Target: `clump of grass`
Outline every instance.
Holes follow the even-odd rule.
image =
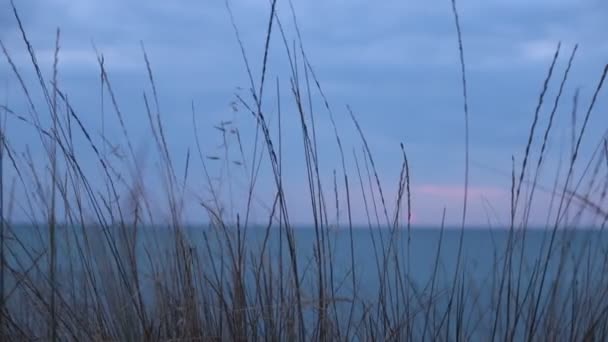
[[[8,50],[0,40],[1,51],[20,87],[29,109],[21,114],[5,103],[0,110],[0,340],[180,341],[257,340],[438,340],[605,340],[608,336],[608,255],[600,237],[608,219],[604,203],[608,187],[608,179],[600,175],[608,170],[608,139],[604,134],[586,165],[580,162],[584,136],[606,76],[608,65],[603,71],[578,132],[573,133],[572,148],[565,177],[556,176],[551,198],[558,201],[557,211],[550,215],[540,250],[530,252],[526,238],[536,190],[542,190],[541,173],[553,125],[577,48],[572,52],[551,109],[531,182],[526,176],[535,146],[534,138],[561,47],[556,50],[534,114],[518,178],[515,162],[511,174],[511,217],[505,247],[494,251],[492,279],[479,280],[463,257],[468,185],[468,99],[463,40],[456,4],[452,1],[461,67],[465,123],[465,177],[462,225],[457,238],[456,268],[441,276],[445,247],[445,208],[443,212],[430,277],[423,283],[411,273],[413,264],[425,262],[412,256],[412,185],[416,182],[404,144],[400,144],[402,160],[393,209],[363,129],[349,106],[346,110],[361,141],[348,159],[333,109],[306,54],[293,5],[289,7],[298,38],[290,46],[274,0],[270,6],[258,84],[228,2],[226,2],[249,81],[246,94],[236,94],[235,109],[244,110],[253,120],[254,142],[242,143],[239,125],[229,121],[216,125],[222,141],[222,156],[205,151],[199,137],[196,107],[191,105],[196,147],[179,157],[170,151],[151,61],[142,43],[142,55],[149,88],[141,98],[159,166],[157,184],[163,184],[167,218],[159,222],[143,166],[133,146],[103,55],[97,51],[102,108],[107,94],[123,141],[111,144],[127,150],[125,154],[108,153],[104,107],[102,111],[102,137],[95,137],[58,83],[60,52],[59,30],[57,34],[52,79],[47,83],[14,4],[14,15],[43,96],[36,100]],[[305,246],[290,217],[283,162],[284,88],[291,95],[301,132],[307,192],[313,224],[312,246]],[[352,202],[358,194],[363,201],[373,253],[373,271],[358,268]],[[33,130],[47,159],[42,162],[14,148],[7,136],[8,118],[18,120]],[[331,148],[318,144],[315,117],[325,114],[330,118],[339,157],[339,170],[321,164],[320,154]],[[276,78],[275,100],[270,98],[269,55],[277,28],[289,66],[288,83]],[[270,175],[272,196],[263,228],[251,223],[259,178],[265,171]],[[210,219],[204,227],[187,226],[184,206],[194,198]],[[580,223],[583,211],[599,223],[599,230],[575,234],[571,228]],[[347,229],[346,264],[339,263],[337,246],[340,228]],[[206,190],[191,196],[190,177],[201,173]],[[91,154],[101,175],[88,172],[81,155]],[[333,224],[331,198],[324,180],[326,167],[333,174]],[[15,204],[31,222],[15,223],[11,219]],[[247,176],[243,193],[235,195],[237,172]],[[379,286],[370,289],[362,285],[373,278]],[[218,182],[211,163],[221,164]],[[572,239],[584,239],[578,249],[570,244]],[[313,254],[308,260],[302,250],[312,247]],[[235,204],[234,197],[245,198],[243,207]],[[322,110],[315,109],[315,97],[322,101]],[[14,176],[7,191],[5,175]],[[197,155],[203,172],[193,167]],[[355,161],[356,178],[347,165]],[[346,223],[339,216],[346,206]],[[37,107],[39,101],[47,105],[46,111]],[[582,165],[584,172],[575,175],[574,170]],[[272,114],[279,120],[276,127],[272,125]],[[23,193],[16,204],[15,191]],[[253,146],[249,156],[244,145]]]

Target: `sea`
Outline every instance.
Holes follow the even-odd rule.
[[[333,284],[335,298],[356,298],[363,303],[377,304],[383,283],[389,301],[406,300],[400,296],[399,277],[406,275],[411,302],[425,308],[423,301],[433,290],[440,303],[437,307],[444,308],[448,305],[454,282],[463,284],[467,322],[473,340],[489,334],[493,321],[492,308],[497,308],[502,279],[511,283],[513,292],[517,283],[523,294],[531,280],[535,279],[533,295],[540,297],[542,305],[550,294],[563,306],[583,305],[575,301],[595,291],[597,309],[608,306],[608,299],[602,289],[608,289],[608,234],[599,229],[564,229],[554,230],[529,228],[524,230],[475,227],[460,229],[456,227],[416,227],[395,230],[363,227],[324,229],[322,234],[312,226],[299,226],[290,230],[297,262],[302,291],[310,298],[315,298],[318,278],[317,259],[332,260],[323,267],[328,288]],[[87,228],[85,235],[82,228],[62,226],[56,232],[58,273],[69,287],[68,280],[75,273],[74,260],[79,260],[79,253],[89,253],[100,268],[111,269],[113,256],[134,257],[138,263],[138,270],[144,279],[159,270],[157,266],[169,259],[175,249],[176,235],[174,229],[158,227],[142,227],[135,230]],[[197,264],[207,272],[213,267],[229,271],[234,267],[230,253],[242,252],[246,286],[252,285],[248,290],[255,292],[255,266],[264,251],[264,261],[278,267],[289,267],[289,248],[285,228],[256,226],[248,229],[212,228],[205,226],[188,226],[180,230],[181,239],[189,252],[201,261]],[[43,271],[48,263],[48,232],[45,228],[22,225],[11,228],[6,240],[8,264],[14,269],[25,269],[35,261]],[[144,293],[153,293],[153,288],[142,284]],[[135,255],[128,255],[129,246],[134,246]],[[507,264],[512,271],[510,280],[506,274]],[[17,285],[17,278],[11,278],[8,284]],[[108,247],[108,241],[115,241],[114,249]],[[544,291],[539,292],[541,279]],[[566,312],[562,318],[573,315]],[[346,310],[349,305],[339,304]]]

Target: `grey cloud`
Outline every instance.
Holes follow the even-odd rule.
[[[453,20],[449,1],[412,1],[392,0],[372,2],[362,0],[324,1],[299,0],[294,2],[307,53],[335,103],[352,103],[361,113],[371,113],[361,119],[374,132],[382,132],[395,139],[406,133],[420,140],[425,138],[421,131],[403,129],[397,125],[386,128],[372,114],[394,121],[404,120],[402,106],[419,117],[415,118],[417,125],[431,125],[439,120],[437,142],[448,143],[460,138],[450,128],[461,121],[459,116],[446,116],[445,112],[459,106],[458,59]],[[241,59],[223,0],[205,1],[77,1],[57,0],[45,1],[33,12],[33,0],[23,0],[17,4],[36,45],[49,60],[52,53],[54,27],[62,26],[65,72],[75,75],[84,71],[94,74],[95,62],[90,41],[94,41],[107,58],[110,69],[119,80],[128,80],[132,73],[144,73],[138,42],[144,40],[156,74],[166,83],[163,94],[171,101],[188,101],[197,94],[230,94],[236,85],[247,86]],[[509,78],[509,72],[541,68],[550,56],[546,51],[560,40],[583,43],[580,58],[592,66],[608,48],[600,33],[608,30],[608,23],[602,19],[608,14],[606,5],[598,1],[481,1],[459,1],[467,61],[471,75],[472,95],[483,93],[487,89],[474,81],[487,83],[492,77],[509,79],[496,90],[519,89],[526,83],[533,93],[525,101],[537,95],[531,84],[543,75],[544,68],[534,73],[523,73],[520,79]],[[259,74],[261,52],[268,18],[268,2],[255,0],[239,1],[230,1],[256,76]],[[287,67],[281,41],[275,27],[270,66],[272,75],[285,74]],[[497,107],[515,112],[520,121],[525,122],[527,113],[520,113],[526,104],[513,103],[505,97],[496,97],[493,104],[482,102],[474,109],[485,112]],[[295,38],[288,1],[279,0],[279,14],[291,40]],[[486,124],[504,117],[504,112],[489,113]],[[216,108],[225,103],[214,98],[204,98]],[[441,103],[429,103],[440,94]],[[11,47],[23,49],[15,43]]]

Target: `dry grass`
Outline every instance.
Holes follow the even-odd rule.
[[[276,0],[271,3],[258,84],[229,5],[226,1],[250,84],[246,95],[238,94],[235,104],[253,118],[255,133],[252,155],[246,155],[238,126],[226,121],[216,127],[222,136],[223,156],[206,155],[199,139],[194,104],[191,109],[197,146],[192,156],[198,157],[203,171],[193,170],[190,149],[182,156],[171,155],[151,62],[142,43],[142,53],[151,91],[144,93],[143,100],[159,168],[169,218],[163,223],[156,222],[152,199],[101,53],[98,52],[101,98],[108,94],[124,143],[111,142],[128,150],[122,155],[108,153],[104,108],[101,139],[93,135],[58,83],[61,38],[58,30],[52,80],[46,81],[15,7],[14,14],[43,98],[37,100],[1,40],[2,53],[20,86],[29,110],[20,114],[6,104],[0,107],[0,340],[147,341],[418,340],[446,341],[489,340],[538,340],[599,341],[608,339],[608,254],[600,239],[586,238],[579,249],[568,244],[582,216],[592,214],[601,235],[608,219],[605,203],[608,186],[608,136],[603,135],[586,165],[580,158],[582,149],[593,149],[582,142],[608,70],[604,69],[577,133],[575,129],[578,94],[574,100],[572,147],[565,174],[557,173],[551,201],[558,207],[547,222],[546,239],[531,258],[526,241],[536,190],[544,190],[541,178],[548,142],[576,51],[571,53],[540,144],[534,141],[541,111],[561,52],[558,46],[537,103],[518,178],[515,163],[512,171],[510,225],[504,249],[495,249],[493,276],[480,284],[463,258],[469,175],[468,101],[463,41],[455,0],[451,2],[456,24],[463,89],[466,150],[465,193],[455,268],[441,280],[445,209],[430,278],[422,285],[412,278],[411,235],[412,203],[410,166],[405,147],[402,143],[402,164],[392,211],[368,141],[352,109],[346,108],[362,144],[352,152],[357,171],[350,170],[333,111],[306,53],[298,30],[296,42],[291,46],[276,9]],[[300,126],[314,237],[311,246],[303,246],[289,216],[288,195],[284,187],[281,91],[286,83],[276,79],[274,96],[267,73],[272,36],[279,33],[290,69],[288,86]],[[333,192],[327,192],[315,124],[314,96],[320,97],[331,122],[340,159],[340,170],[333,169]],[[353,197],[360,195],[363,200],[376,269],[362,272],[357,268],[352,209]],[[21,120],[35,132],[47,160],[35,160],[28,151],[18,151],[6,137],[8,118]],[[251,237],[256,231],[251,218],[260,173],[271,175],[273,195],[259,245]],[[184,203],[195,198],[210,219],[207,227],[195,229],[184,224]],[[337,263],[334,228],[347,228],[347,265]],[[207,192],[189,197],[189,174],[202,174]],[[87,173],[81,153],[92,154],[102,175]],[[29,216],[27,227],[11,221],[15,205]],[[267,107],[276,101],[278,126],[272,127]],[[221,182],[215,180],[208,162],[221,162]],[[380,286],[371,296],[363,284],[374,277]],[[244,187],[236,187],[233,175],[236,171],[248,176]],[[312,259],[304,260],[299,251],[313,247]],[[246,198],[244,208],[235,207],[233,197]],[[236,144],[239,160],[230,157],[230,144]],[[538,149],[538,159],[532,167],[529,160]],[[178,159],[185,161],[183,171],[178,171]],[[297,18],[292,6],[292,18],[297,29]],[[15,190],[23,194],[15,204]],[[531,166],[534,178],[526,177]],[[330,216],[335,209],[335,224]]]

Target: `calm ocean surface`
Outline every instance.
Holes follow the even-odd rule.
[[[421,293],[427,290],[436,268],[436,292],[450,288],[456,267],[461,231],[457,229],[449,229],[417,228],[410,231],[408,244],[408,234],[406,230],[398,231],[393,246],[400,257],[402,270],[407,272],[413,289]],[[608,241],[608,235],[602,231],[578,229],[556,232],[552,257],[548,263],[547,286],[557,280],[563,284],[561,291],[571,291],[573,284],[590,284],[601,287],[606,282]],[[462,256],[467,292],[476,307],[492,306],[503,270],[505,252],[509,239],[509,231],[505,229],[465,229],[462,238]],[[370,230],[365,227],[352,230],[353,259],[356,278],[357,296],[372,302],[378,299],[380,283],[376,252],[382,260],[381,238],[387,250],[390,230]],[[545,259],[552,232],[536,229],[530,229],[525,232],[525,239],[521,232],[515,232],[514,274],[526,284],[541,261]],[[184,230],[189,247],[199,256],[202,268],[212,265],[229,270],[231,266],[229,255],[230,248],[225,242],[223,233],[200,227],[190,227]],[[338,295],[346,297],[353,294],[351,275],[351,234],[347,229],[329,231],[325,254],[333,259],[333,281]],[[140,228],[138,232],[137,257],[141,274],[148,277],[152,270],[151,264],[165,262],[174,245],[174,234],[167,229],[155,228]],[[294,232],[299,271],[304,291],[314,296],[314,283],[316,275],[315,253],[316,235],[313,227],[298,227]],[[47,231],[38,231],[32,227],[21,226],[12,228],[16,238],[8,241],[11,251],[8,260],[15,265],[27,263],[29,257],[44,254]],[[82,230],[63,227],[58,234],[60,256],[58,260],[60,272],[67,278],[70,269],[68,260],[78,260],[74,242],[83,237]],[[245,262],[247,267],[257,260],[264,245],[267,231],[262,228],[252,228],[241,235],[248,258]],[[284,233],[275,228],[268,230],[266,254],[269,260],[276,265],[282,252],[285,266],[289,260]],[[106,236],[99,230],[91,229],[87,231],[92,253],[98,261],[111,256],[105,242]],[[390,264],[388,278],[390,282],[394,280],[394,264]],[[114,232],[116,241],[126,240],[120,233]],[[235,232],[230,232],[234,245],[239,238]],[[246,279],[254,283],[253,272],[248,272]],[[100,262],[101,268],[106,263]],[[435,269],[436,259],[439,263]]]
[[[432,276],[437,255],[439,261],[438,276],[453,274],[456,266],[461,230],[444,228],[443,237],[441,230],[432,228],[413,228],[409,233],[405,230],[397,231],[392,246],[406,261],[410,257],[409,270],[410,278],[416,283],[424,284]],[[462,237],[462,259],[466,272],[476,281],[485,281],[502,268],[510,231],[503,229],[466,228]],[[559,264],[560,255],[566,256],[564,271],[567,275],[577,265],[588,267],[589,260],[598,266],[602,264],[608,249],[608,234],[602,231],[587,229],[556,231],[552,256],[549,266],[550,270]],[[377,274],[376,253],[381,257],[383,240],[386,251],[389,245],[390,230],[356,228],[351,231],[356,275],[365,286],[372,288]],[[517,263],[523,241],[523,267],[521,271],[531,270],[540,258],[545,258],[551,237],[551,231],[529,228],[525,233],[515,231],[514,240]],[[223,254],[227,258],[229,249],[222,232],[215,232],[203,227],[189,227],[184,230],[185,239],[203,260]],[[150,258],[146,253],[153,252],[157,256],[169,251],[174,247],[172,230],[161,228],[140,228],[137,233],[137,254],[144,269]],[[44,252],[48,234],[45,230],[24,226],[17,226],[11,230],[17,239],[9,239],[13,258],[26,258],[25,253],[36,254]],[[329,230],[325,254],[332,256],[336,275],[348,273],[351,268],[351,235],[348,229]],[[300,227],[293,230],[298,260],[302,272],[310,272],[306,269],[313,267],[316,235],[313,227]],[[82,238],[82,230],[61,227],[57,234],[60,255],[58,264],[63,265],[71,251],[71,257],[75,258],[75,241]],[[271,228],[268,233],[266,248],[267,254],[277,259],[282,248],[283,258],[288,259],[285,233],[276,228]],[[263,228],[251,228],[241,235],[247,254],[260,254],[267,231]],[[104,253],[95,249],[105,245],[106,236],[97,229],[88,229],[90,243],[93,247],[93,253]],[[116,241],[125,240],[120,232],[113,232]],[[229,232],[235,246],[238,237],[235,232]]]

